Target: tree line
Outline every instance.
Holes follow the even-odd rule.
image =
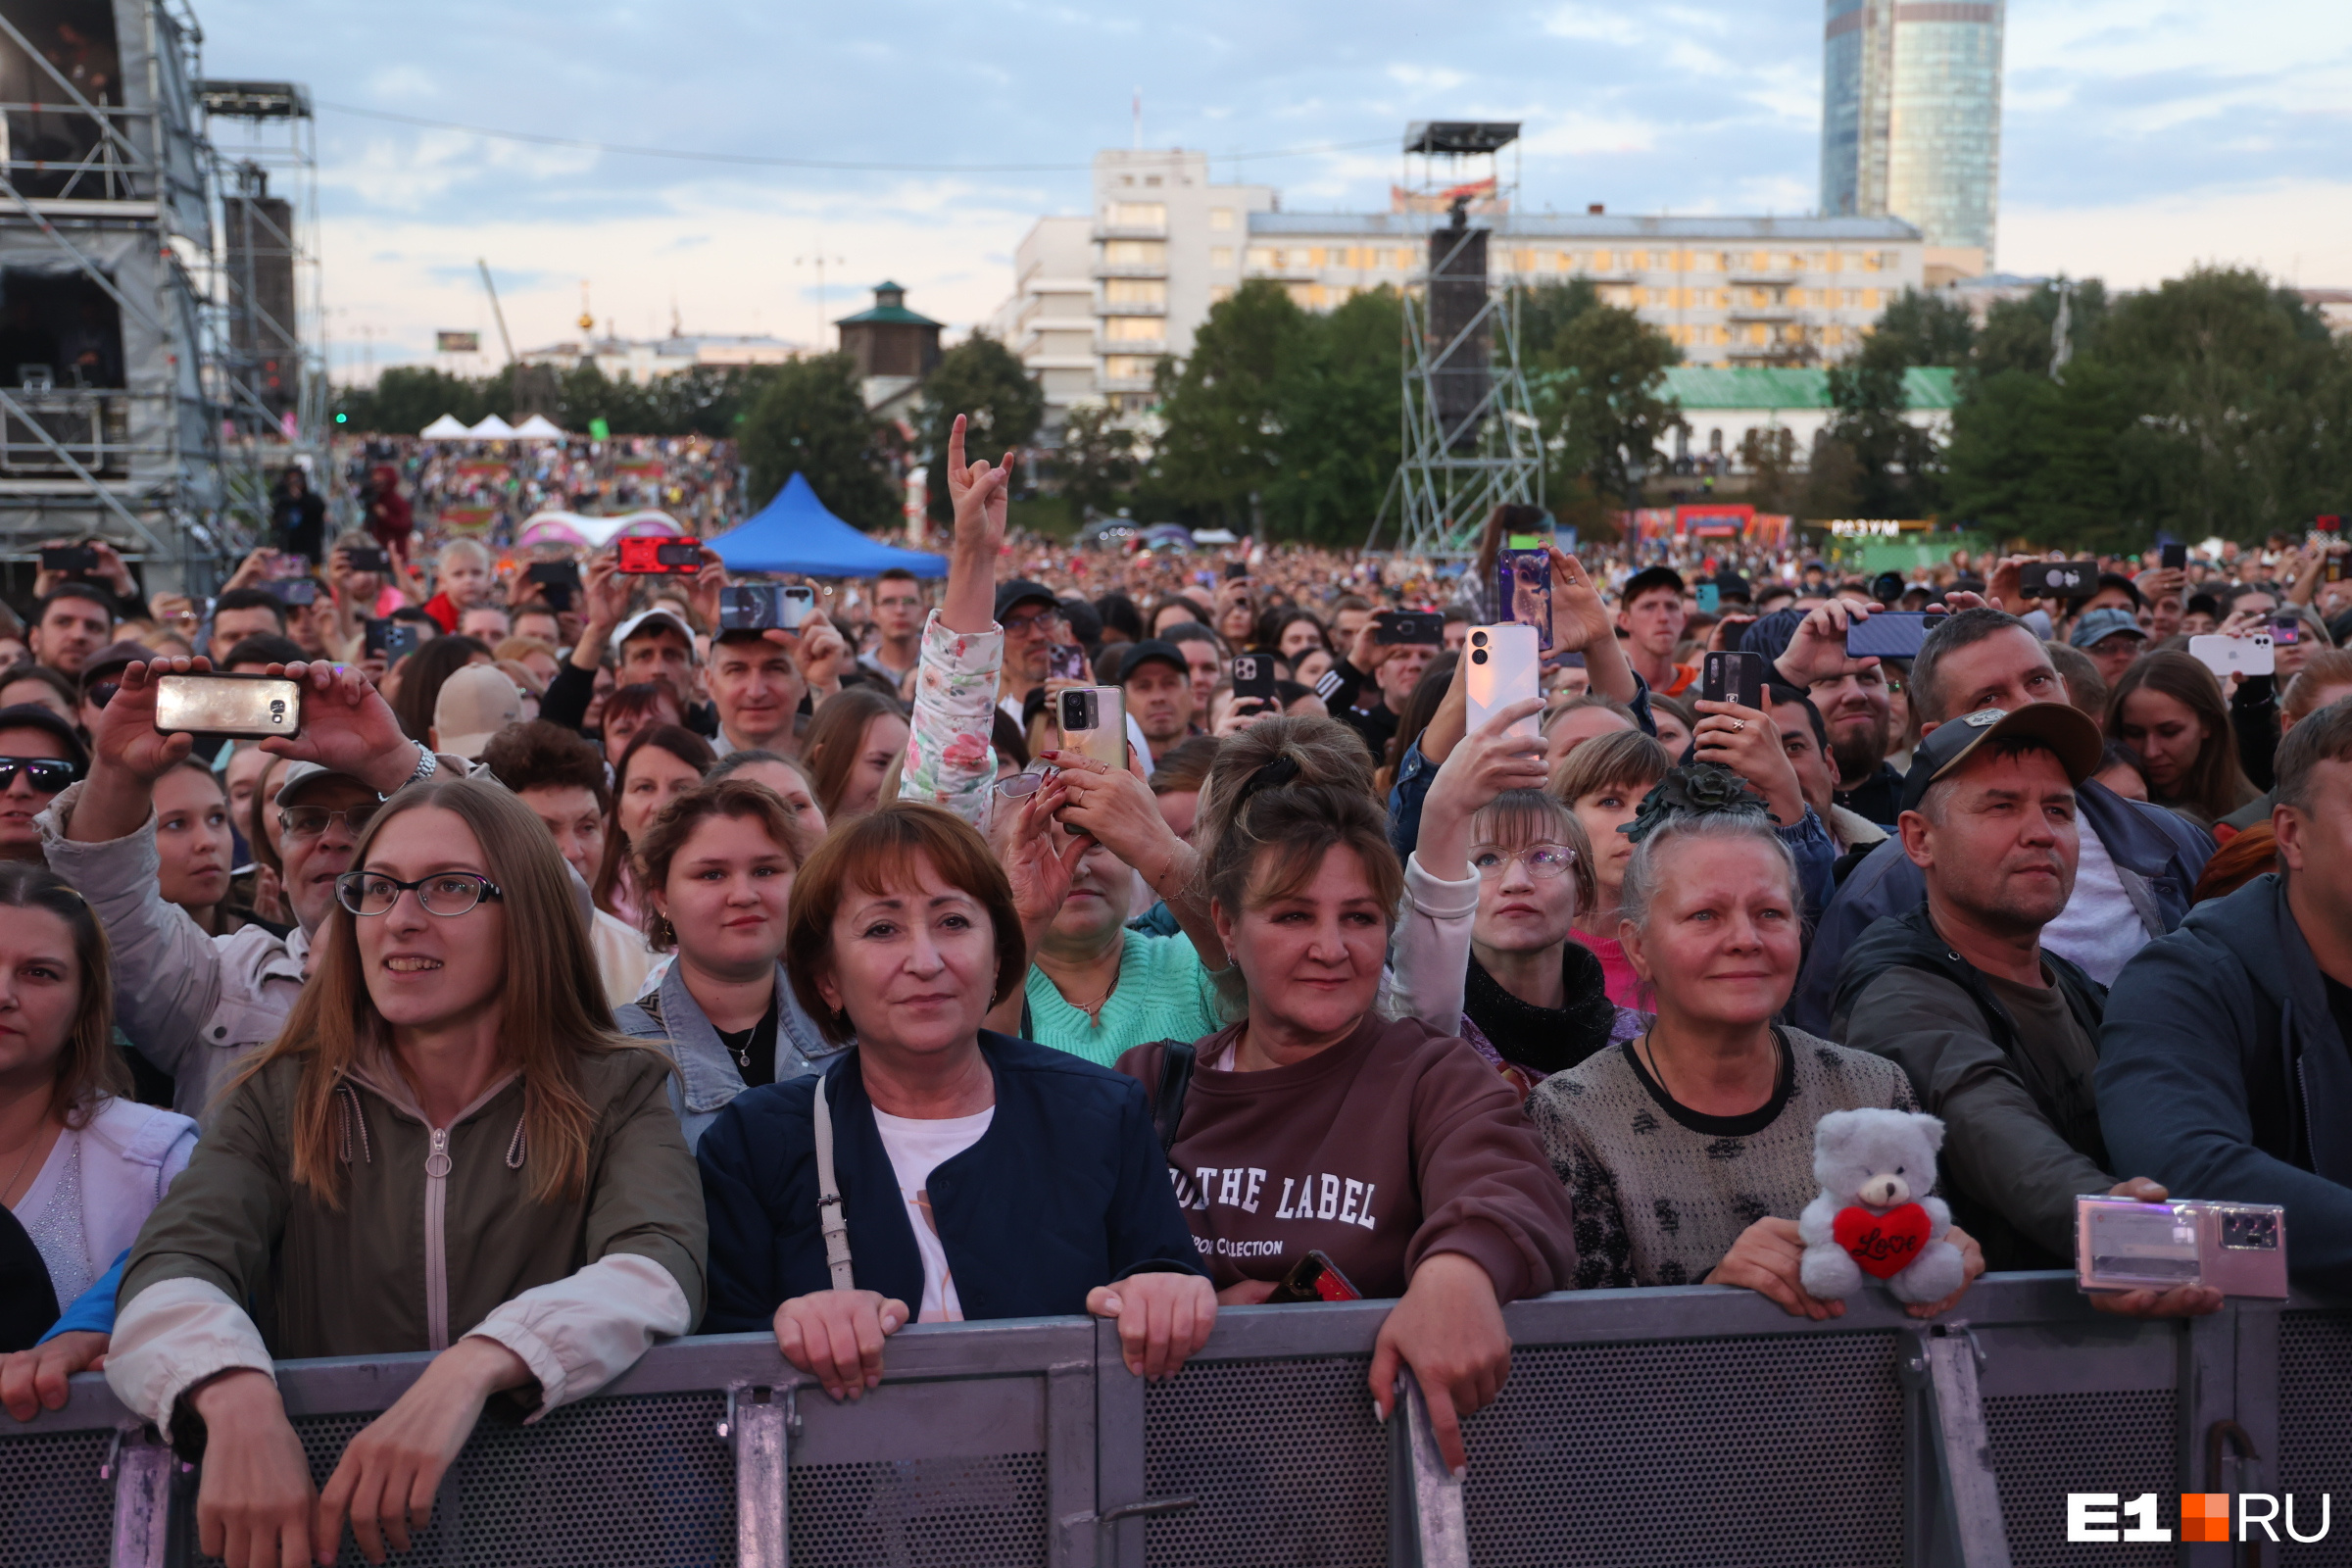
[[[1828,370],[1834,416],[1811,451],[1751,437],[1740,455],[1758,508],[1809,516],[1934,517],[2008,538],[2083,551],[2142,548],[2156,536],[2248,540],[2352,505],[2352,351],[2300,296],[2251,271],[2213,269],[2115,297],[2096,280],[2045,282],[2025,298],[1994,303],[1981,325],[1949,295],[1909,291],[1888,306],[1857,354]],[[1401,459],[1402,300],[1391,289],[1369,290],[1323,314],[1302,309],[1279,283],[1253,280],[1211,308],[1187,357],[1159,364],[1152,418],[1137,427],[1100,407],[1078,408],[1027,472],[1077,516],[1116,512],[1334,545],[1361,543]],[[978,332],[943,356],[908,425],[871,416],[847,355],[814,356],[775,367],[699,368],[641,383],[585,366],[555,373],[556,420],[576,431],[600,416],[617,433],[733,437],[751,473],[750,501],[762,506],[797,469],[839,515],[869,531],[896,524],[906,466],[945,450],[948,422],[966,413],[975,453],[1028,447],[1046,418],[1041,389],[1006,347]],[[1546,498],[1560,520],[1605,538],[1616,511],[1644,504],[1682,418],[1664,384],[1680,353],[1665,336],[1581,280],[1522,287],[1511,299],[1546,466]],[[338,396],[349,429],[413,432],[439,416],[514,417],[514,368],[475,380],[406,367]],[[1906,419],[1904,371],[1919,366],[1954,368],[1959,398],[1945,441]],[[930,514],[949,516],[938,463],[931,463]]]

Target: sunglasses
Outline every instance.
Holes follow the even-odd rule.
[[[21,771],[25,774],[31,788],[37,793],[57,794],[74,782],[78,773],[77,765],[67,760],[0,757],[0,792],[12,788]]]
[[[1059,773],[1059,769],[1049,766],[1038,770],[1028,770],[1011,775],[995,783],[992,788],[999,797],[1010,800],[1026,799],[1041,790],[1047,781]]]

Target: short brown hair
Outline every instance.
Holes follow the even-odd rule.
[[[669,803],[653,821],[635,850],[635,871],[644,934],[655,952],[667,952],[675,943],[669,922],[655,912],[652,892],[664,888],[674,858],[698,826],[714,817],[757,819],[768,838],[784,853],[797,871],[803,858],[793,817],[774,791],[753,779],[726,778],[708,780]]]
[[[1592,850],[1585,827],[1568,805],[1541,789],[1516,789],[1503,792],[1471,815],[1472,842],[1516,849],[1538,843],[1556,842],[1571,850],[1575,858],[1570,870],[1575,885],[1580,912],[1592,909],[1598,899]]]
[[[2276,805],[2308,810],[2312,804],[2312,775],[2318,764],[2325,761],[2352,761],[2352,698],[2336,702],[2296,722],[2281,741],[2276,758],[2276,780],[2273,798]]]
[[[1547,792],[1571,808],[1587,795],[1605,787],[1649,789],[1675,765],[1663,745],[1654,737],[1638,729],[1595,737],[1575,748],[1554,769],[1546,786]]]
[[[2331,687],[2352,687],[2352,652],[2328,647],[2310,652],[2301,669],[2286,686],[2280,700],[2280,710],[2287,718],[2299,721],[2321,707],[2321,693]]]
[[[0,907],[42,909],[60,918],[71,932],[81,987],[74,1017],[58,1060],[49,1108],[72,1129],[83,1128],[104,1101],[131,1093],[130,1073],[114,1044],[114,988],[107,935],[85,900],[64,879],[39,862],[0,861]]]
[[[543,787],[576,787],[590,790],[601,811],[610,810],[612,800],[605,762],[592,744],[575,731],[550,721],[535,719],[509,724],[495,733],[484,749],[480,763],[501,783],[515,793]]]
[[[855,1033],[846,1015],[830,1008],[815,982],[832,967],[832,918],[853,885],[868,893],[883,893],[896,881],[908,879],[915,859],[926,858],[941,879],[974,898],[988,912],[996,943],[996,979],[991,1006],[1024,983],[1029,961],[1021,923],[1005,875],[992,849],[973,826],[942,808],[917,801],[892,800],[831,831],[798,874],[790,901],[784,961],[797,998],[829,1043],[847,1044]]]

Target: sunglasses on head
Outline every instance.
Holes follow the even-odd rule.
[[[74,782],[79,771],[74,763],[66,760],[0,757],[0,792],[12,788],[20,772],[24,773],[32,789],[38,793],[57,794]]]

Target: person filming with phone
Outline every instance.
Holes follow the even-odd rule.
[[[334,906],[336,877],[350,868],[353,849],[382,799],[413,781],[467,769],[460,759],[440,759],[404,735],[390,708],[357,672],[324,663],[290,663],[276,673],[299,688],[299,733],[261,740],[259,749],[287,760],[276,801],[283,886],[297,927],[282,938],[258,923],[216,938],[162,895],[154,808],[156,782],[190,754],[192,735],[158,731],[158,692],[163,679],[196,677],[190,701],[205,700],[210,664],[201,658],[129,663],[93,733],[89,776],[58,797],[38,818],[41,850],[51,867],[83,893],[106,927],[116,954],[116,1004],[122,1030],[151,1063],[174,1079],[173,1108],[200,1119],[240,1059],[274,1036],[291,1011],[311,968],[313,939]]]
[[[1377,1335],[1369,1391],[1385,1420],[1402,1370],[1415,1373],[1448,1468],[1466,1465],[1458,1419],[1494,1400],[1508,1374],[1510,1344],[1499,1310],[1506,1301],[1566,1287],[1574,1274],[1573,1223],[1565,1191],[1547,1173],[1515,1091],[1455,1036],[1415,1019],[1387,1020],[1375,1006],[1403,876],[1381,812],[1348,760],[1358,755],[1335,719],[1285,716],[1265,720],[1224,741],[1204,792],[1205,870],[1213,923],[1243,993],[1243,1020],[1196,1042],[1139,1046],[1118,1066],[1151,1090],[1180,1200],[1223,1302],[1250,1305],[1274,1299],[1359,1297],[1397,1300]]]

